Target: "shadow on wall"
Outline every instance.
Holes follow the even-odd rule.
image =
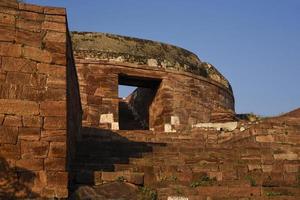
[[[95,171],[117,171],[128,170],[132,169],[130,163],[131,158],[142,158],[143,153],[152,152],[154,147],[158,146],[163,147],[167,145],[165,143],[139,142],[132,141],[124,137],[113,131],[94,128],[86,127],[82,127],[81,133],[85,139],[77,144],[77,149],[76,160],[73,166],[73,168],[76,172],[75,178],[76,176],[75,184],[94,184],[95,179],[94,174]],[[140,169],[134,168],[135,171],[144,170]]]
[[[0,157],[0,199],[10,200],[11,199],[21,199],[26,197],[27,198],[35,198],[39,196],[30,189],[34,183],[36,176],[33,172],[27,170],[22,168],[18,168],[10,167],[8,163],[4,158]]]

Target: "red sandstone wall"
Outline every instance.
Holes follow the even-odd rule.
[[[0,193],[9,197],[64,197],[68,197],[68,175],[66,166],[67,148],[67,111],[66,107],[67,97],[66,93],[67,87],[66,75],[67,71],[66,44],[67,37],[65,9],[44,7],[2,0],[0,4],[0,160],[6,171],[0,173],[8,174],[12,176],[1,176]],[[76,130],[78,125],[68,123],[68,126]],[[69,97],[75,96],[78,94],[70,93]],[[77,117],[71,113],[72,120]],[[78,103],[73,103],[78,110]],[[73,64],[68,62],[69,67]],[[71,77],[70,81],[74,81]]]
[[[108,129],[116,129],[118,121],[118,75],[121,74],[132,76],[153,78],[162,80],[156,95],[150,107],[150,128],[156,131],[175,132],[175,131],[189,128],[194,124],[202,122],[208,122],[212,120],[213,114],[218,113],[234,113],[234,99],[232,93],[227,89],[215,82],[187,73],[176,72],[163,70],[151,70],[146,66],[142,66],[131,64],[126,65],[121,63],[112,63],[87,60],[76,58],[76,65],[78,72],[82,105],[83,105],[83,125],[103,128]]]

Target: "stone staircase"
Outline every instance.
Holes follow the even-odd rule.
[[[75,173],[74,182],[79,185],[85,184],[98,185],[113,181],[124,181],[156,190],[160,199],[165,199],[169,196],[182,196],[197,200],[206,199],[243,199],[300,199],[300,174],[299,170],[300,164],[300,123],[296,121],[267,120],[263,122],[255,123],[240,122],[240,128],[230,132],[212,130],[194,129],[186,133],[156,133],[144,130],[136,131],[106,131],[102,130],[94,131],[85,130],[83,140],[78,143],[77,159],[73,166]]]

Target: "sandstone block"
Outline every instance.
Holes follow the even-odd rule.
[[[1,2],[0,0],[0,6],[3,6],[11,8],[18,8],[18,3],[15,1],[6,0],[2,0]]]
[[[222,181],[223,179],[223,173],[221,172],[208,172],[208,176],[212,179],[214,178],[218,181]]]
[[[56,32],[52,31],[48,31],[46,34],[45,38],[44,36],[44,41],[57,42],[61,43],[65,43],[66,41],[66,33]]]
[[[53,76],[49,76],[47,80],[47,85],[53,88],[66,88],[66,79],[61,77]]]
[[[21,150],[22,158],[46,158],[48,153],[49,148],[49,144],[48,142],[36,141],[21,141]]]
[[[299,165],[295,164],[285,164],[284,167],[285,171],[289,173],[298,173],[296,172],[300,171],[300,165],[298,164]]]
[[[1,144],[0,147],[0,156],[1,156],[7,159],[20,159],[21,157],[20,145],[18,144],[14,145],[16,144]]]
[[[44,19],[44,15],[36,12],[22,11],[23,10],[19,11],[19,17],[27,20],[38,21],[43,21]]]
[[[51,53],[45,50],[41,50],[41,49],[35,47],[31,47],[25,46],[24,48],[23,46],[23,51],[24,57],[31,59],[35,61],[46,63],[50,63],[52,61],[52,57]]]
[[[67,117],[45,117],[44,120],[44,129],[65,129],[67,128],[66,123],[67,123],[66,118]]]
[[[54,31],[61,32],[65,33],[66,31],[66,24],[54,22],[44,21],[42,25],[42,29],[45,30],[49,30]]]
[[[0,43],[0,56],[5,56],[20,57],[21,55],[21,45],[16,44]]]
[[[0,41],[3,41],[10,42],[14,41],[15,37],[16,33],[15,35],[15,30],[12,28],[5,27],[5,28],[0,27]]]
[[[44,9],[43,7],[31,4],[21,3],[19,5],[19,9],[22,10],[31,11],[39,13],[43,13]]]
[[[52,53],[52,63],[59,65],[66,65],[67,62],[65,54],[57,53]]]
[[[136,185],[143,185],[144,183],[144,173],[132,173],[133,172],[126,174],[125,172],[125,177],[127,181]]]
[[[21,116],[13,115],[9,115],[5,116],[5,118],[3,124],[5,126],[20,127],[22,126]]]
[[[287,152],[289,153],[284,153],[274,154],[275,161],[276,160],[298,160],[298,156],[297,154],[292,152]]]
[[[124,172],[120,171],[121,172],[102,172],[102,176],[101,177],[103,181],[114,181],[118,180],[119,177],[123,177],[124,179]]]
[[[113,123],[114,122],[113,115],[112,113],[107,113],[109,114],[101,114],[100,117],[100,123]]]
[[[8,14],[4,13],[0,13],[0,24],[9,25],[14,25],[15,23],[15,16],[13,15]]]
[[[34,47],[41,47],[42,42],[42,33],[38,32],[33,32],[26,30],[19,29],[16,33],[16,42],[22,44],[23,44]]]
[[[53,170],[51,171],[64,171],[66,167],[66,158],[46,158],[45,161],[45,170],[49,171]]]
[[[4,144],[16,144],[17,142],[18,132],[18,128],[16,127],[10,127],[0,126],[0,145],[1,143]]]
[[[62,142],[66,142],[66,130],[44,130],[46,131],[42,131],[42,140],[45,141]]]
[[[4,57],[3,56],[2,63],[2,69],[6,71],[11,71],[16,72],[20,71],[21,72],[28,72],[32,73],[32,72],[36,71],[36,63],[27,59],[20,58]]]
[[[45,21],[56,22],[62,23],[66,23],[66,17],[65,16],[53,15],[46,15],[45,17]]]
[[[41,117],[37,116],[26,116],[26,115],[22,117],[23,122],[23,126],[26,127],[33,127],[40,128],[42,124],[41,123],[42,119],[41,121]]]
[[[49,171],[45,174],[47,174],[47,185],[54,188],[58,188],[62,186],[67,186],[68,182],[68,173],[66,172],[55,172]]]
[[[66,15],[66,10],[63,8],[49,7],[45,7],[44,13],[46,14],[53,15]]]
[[[40,107],[40,114],[43,116],[66,116],[66,102],[64,101],[43,101],[45,102],[41,102]]]
[[[66,99],[66,89],[56,88],[51,88],[47,87],[43,94],[42,93],[41,100],[47,101],[49,100],[58,101],[65,101]]]
[[[40,128],[34,128],[22,127],[20,128],[19,129],[19,139],[31,141],[36,141],[40,139],[41,132]]]
[[[45,49],[52,53],[54,52],[59,53],[58,56],[56,55],[53,56],[53,63],[57,64],[61,64],[66,65],[66,59],[64,55],[65,55],[66,51],[66,45],[65,43],[57,42],[50,42],[46,41],[45,43],[44,41]]]
[[[16,166],[18,171],[22,171],[35,170],[33,171],[43,170],[44,168],[43,159],[21,159],[16,161]]]
[[[271,172],[273,170],[273,166],[271,165],[262,165],[262,168],[263,172]]]
[[[27,115],[35,115],[39,114],[39,104],[33,101],[20,100],[6,99],[0,99],[0,113],[7,114]]]
[[[40,73],[46,74],[54,77],[60,77],[65,78],[66,76],[66,68],[65,66],[49,64],[42,63],[38,63],[37,66],[39,74]]]
[[[6,82],[10,84],[14,84],[21,85],[29,84],[31,79],[31,75],[26,73],[16,72],[8,72],[7,75]]]
[[[16,22],[16,27],[20,29],[26,30],[34,32],[40,32],[41,30],[41,22],[36,21],[32,21],[20,18],[18,18]]]
[[[247,197],[254,196],[260,196],[261,194],[261,188],[259,187],[229,187],[228,190],[228,196],[231,197],[238,197],[249,196]]]
[[[248,164],[248,167],[249,171],[258,170],[260,170],[262,168],[260,164]]]
[[[271,135],[264,135],[262,136],[256,136],[256,141],[259,142],[265,143],[268,142],[274,142],[274,137]]]
[[[62,158],[66,157],[66,143],[64,142],[50,142],[49,158],[50,157]]]

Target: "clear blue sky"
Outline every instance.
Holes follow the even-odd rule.
[[[236,109],[237,113],[252,112],[263,115],[275,115],[295,108],[300,106],[300,0],[294,0],[159,0],[48,0],[26,0],[26,2],[47,5],[67,7],[69,26],[71,30],[106,32],[143,38],[160,41],[180,46],[196,53],[200,59],[211,63],[219,69],[230,81],[234,91],[236,102]]]

